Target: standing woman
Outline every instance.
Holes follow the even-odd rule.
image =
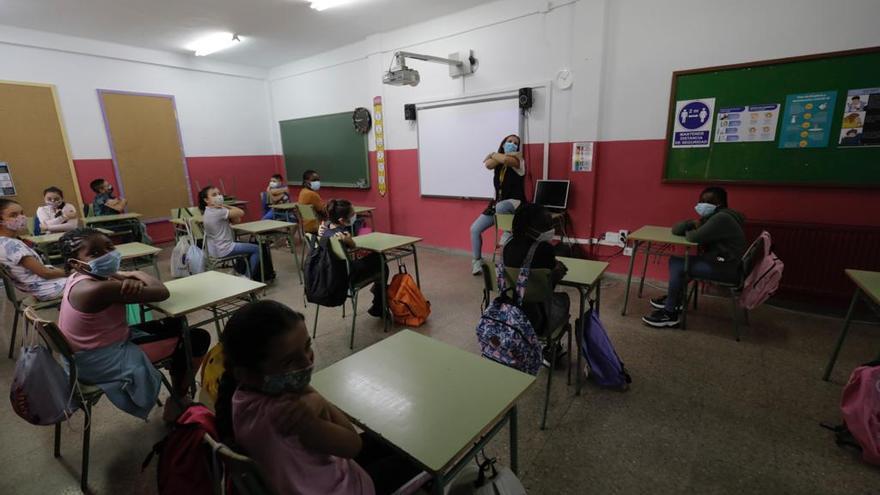
[[[481,271],[482,247],[482,233],[494,225],[495,221],[494,214],[499,213],[513,214],[518,206],[525,201],[525,164],[521,148],[521,139],[516,135],[509,135],[504,138],[498,148],[497,152],[489,154],[483,162],[486,168],[493,171],[493,182],[495,193],[495,197],[490,204],[473,223],[470,229],[473,254],[472,265],[472,275],[478,275]],[[502,239],[502,245],[509,237],[510,233],[505,233]]]
[[[37,209],[36,214],[41,228],[45,233],[62,232],[66,232],[75,229],[78,225],[78,220],[77,209],[73,204],[64,202],[63,193],[58,187],[52,186],[43,191],[45,204]]]

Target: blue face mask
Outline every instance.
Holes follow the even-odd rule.
[[[706,217],[712,214],[716,210],[717,206],[713,204],[709,203],[699,202],[695,207],[695,211],[702,217]]]
[[[516,143],[510,142],[505,142],[503,146],[504,152],[507,154],[513,153],[518,151],[518,146]]]
[[[114,250],[108,252],[101,256],[88,262],[89,270],[91,274],[102,277],[109,277],[119,271],[122,255],[118,250]]]
[[[263,383],[261,388],[264,393],[272,395],[279,395],[286,392],[298,393],[304,390],[309,384],[312,376],[313,366],[309,367],[277,374],[264,376]]]
[[[320,190],[321,184],[320,180],[310,181],[310,186],[313,191],[317,191]]]

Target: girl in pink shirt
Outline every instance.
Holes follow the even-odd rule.
[[[348,418],[309,385],[314,363],[314,355],[303,315],[278,302],[265,300],[250,303],[238,311],[229,321],[222,336],[226,363],[216,405],[218,429],[223,440],[236,445],[256,461],[277,493],[309,495],[367,495],[391,493],[416,475],[420,471],[373,437],[358,434]]]

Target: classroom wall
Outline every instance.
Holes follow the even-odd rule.
[[[661,184],[670,74],[676,70],[880,45],[880,34],[872,20],[880,17],[880,3],[873,0],[708,2],[703,0],[582,0],[567,2],[503,0],[400,30],[373,36],[358,44],[272,69],[269,76],[274,120],[343,111],[359,106],[369,107],[372,96],[383,96],[390,193],[380,207],[395,232],[422,236],[427,244],[469,250],[468,226],[484,206],[483,202],[452,199],[421,198],[417,192],[418,163],[415,124],[403,120],[403,104],[536,84],[554,79],[557,70],[567,66],[575,76],[571,90],[539,91],[529,123],[529,169],[534,180],[542,176],[543,142],[549,129],[548,178],[572,180],[571,213],[574,237],[584,239],[601,236],[604,231],[633,230],[644,224],[668,224],[690,215],[701,185]],[[880,205],[874,190],[837,188],[730,186],[731,203],[753,220],[880,227]],[[380,80],[397,49],[441,55],[469,47],[480,61],[478,72],[463,79],[449,79],[444,66],[412,62],[423,78],[417,88],[383,86]],[[570,172],[572,141],[597,141],[594,173]],[[629,259],[621,256],[612,259],[612,271],[623,272]],[[657,265],[651,275],[664,279],[665,267]],[[617,249],[600,247],[599,255],[612,255]],[[277,122],[272,136],[279,155]],[[543,106],[547,96],[551,101],[549,116]],[[348,195],[347,191],[328,191],[323,194]],[[488,232],[483,246],[492,246]]]
[[[191,183],[205,185],[223,178],[228,194],[234,194],[257,204],[259,191],[264,189],[269,176],[277,170],[277,159],[272,147],[268,90],[265,71],[193,60],[188,57],[81,39],[0,26],[0,79],[55,84],[58,90],[61,111],[84,200],[90,202],[94,196],[87,184],[94,178],[105,177],[115,184],[112,159],[96,89],[106,89],[174,95],[176,104],[183,148],[189,168]],[[156,241],[168,240],[172,231],[167,223],[150,225],[150,233]],[[251,214],[256,215],[257,208],[251,208]]]

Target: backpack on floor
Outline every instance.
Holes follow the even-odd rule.
[[[771,236],[767,231],[763,231],[747,250],[746,259],[751,258],[751,270],[744,282],[742,292],[740,296],[740,305],[744,308],[750,310],[760,305],[776,292],[780,283],[784,267],[784,263],[771,251],[772,241]]]
[[[522,483],[512,471],[511,469],[505,466],[496,466],[497,459],[493,458],[488,458],[484,456],[484,460],[480,461],[479,456],[475,457],[475,463],[466,465],[447,488],[446,495],[526,495],[526,491]]]
[[[312,243],[305,264],[304,289],[307,301],[313,303],[328,307],[334,307],[342,305],[346,300],[348,289],[348,275],[345,260],[338,259],[333,253],[330,244],[330,239],[326,237]]]
[[[261,245],[263,265],[263,272],[265,276],[264,280],[260,280],[261,274],[261,268],[259,262],[255,270],[251,275],[252,280],[267,283],[275,279],[276,277],[270,248],[268,243],[264,243]]]
[[[389,308],[396,323],[402,325],[410,327],[418,327],[424,324],[431,312],[430,302],[426,300],[412,276],[407,273],[405,265],[400,265],[398,274],[393,277],[387,290],[387,297]]]
[[[868,463],[880,466],[880,360],[863,365],[855,369],[851,375],[848,383],[843,390],[841,402],[841,411],[844,423],[838,426],[821,425],[836,432],[836,441],[838,445],[855,447],[861,451],[863,460]]]
[[[148,466],[155,454],[159,456],[157,471],[158,491],[159,495],[213,495],[213,480],[208,455],[203,439],[205,433],[216,439],[218,435],[216,429],[214,413],[203,404],[193,403],[178,418],[167,435],[154,446],[142,464],[142,470]]]
[[[34,425],[52,425],[66,420],[79,408],[70,388],[70,380],[68,374],[54,358],[51,351],[47,347],[40,345],[28,345],[22,347],[14,371],[10,392],[10,399],[13,410],[22,418]]]
[[[581,330],[579,339],[580,349],[586,361],[585,370],[589,379],[601,387],[626,390],[632,380],[623,363],[617,354],[596,312],[590,310],[587,319]],[[576,324],[581,327],[580,320]]]
[[[520,306],[524,298],[532,259],[538,243],[532,245],[520,270],[512,298],[508,293],[503,260],[499,260],[497,267],[499,294],[488,306],[483,313],[476,329],[477,337],[484,357],[529,374],[537,375],[542,363],[541,347],[534,329],[527,316]]]

